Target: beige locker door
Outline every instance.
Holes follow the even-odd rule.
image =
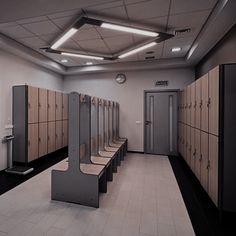
[[[55,109],[56,103],[56,98],[55,94],[56,95],[55,91],[52,91],[48,90],[48,121],[55,121],[56,117],[55,111],[56,107]]]
[[[218,203],[218,137],[217,137],[213,135],[209,134],[209,167],[208,165],[209,171],[209,178],[208,193],[211,198],[217,207]]]
[[[187,124],[190,125],[191,123],[191,85],[187,86]]]
[[[29,86],[28,87],[28,123],[38,123],[38,88],[33,87]]]
[[[62,119],[62,93],[58,92],[56,92],[56,119],[57,121],[61,121]]]
[[[62,139],[62,141],[63,147],[68,146],[68,120],[64,120],[63,123]]]
[[[195,91],[195,82],[191,84],[191,105],[190,120],[190,125],[193,127],[195,127],[195,112],[196,106]]]
[[[183,102],[184,107],[183,110],[184,108],[184,112],[183,123],[186,124],[187,122],[187,89],[185,88],[183,92],[184,94],[184,104]]]
[[[62,121],[56,121],[56,149],[58,149],[62,148]]]
[[[56,149],[55,139],[56,133],[56,123],[55,121],[53,122],[48,122],[48,153],[54,152]]]
[[[200,78],[201,82],[201,95],[202,101],[201,118],[201,130],[208,132],[209,117],[208,104],[209,100],[208,83],[208,74],[207,74]]]
[[[29,162],[38,158],[38,127],[39,129],[38,124],[29,124],[28,127],[28,162]]]
[[[195,127],[198,129],[202,128],[201,127],[201,81],[199,78],[197,81],[196,79],[195,86],[195,98],[196,102],[195,115]]]
[[[196,129],[195,130],[195,161],[194,172],[199,181],[200,181],[201,171],[201,134],[200,130]]]
[[[203,187],[207,192],[208,190],[208,150],[209,134],[204,132],[201,132],[201,159],[202,157],[201,166],[201,181],[200,181]]]
[[[62,96],[63,100],[63,106],[62,104],[63,113],[63,120],[67,120],[68,118],[68,104],[69,106],[68,101],[68,94],[63,94],[63,98]]]
[[[187,162],[190,167],[191,161],[191,127],[189,126],[187,126]]]
[[[47,150],[48,133],[47,132],[48,127],[47,126],[47,122],[43,122],[45,123],[39,123],[39,157],[46,155],[48,153]]]
[[[187,160],[187,154],[188,142],[187,131],[187,127],[184,123],[184,141],[185,139],[184,144],[185,142],[184,149],[184,158],[186,162]]]
[[[182,158],[184,154],[183,152],[184,146],[184,142],[183,129],[183,125],[181,122],[181,151],[180,151]]]
[[[195,129],[191,127],[191,155],[190,166],[193,172],[194,172],[195,166]]]
[[[47,90],[45,89],[39,88],[39,122],[47,122],[47,108],[48,104],[47,99]]]
[[[216,135],[218,135],[219,116],[219,66],[215,67],[217,68],[212,69],[209,73],[209,122],[209,133]]]

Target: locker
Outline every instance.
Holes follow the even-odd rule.
[[[62,100],[63,99],[62,103],[63,103],[62,108],[63,112],[62,110],[63,116],[63,120],[67,120],[68,118],[68,94],[63,94]]]
[[[47,154],[47,143],[48,137],[47,130],[48,126],[47,128],[47,122],[43,122],[45,123],[39,123],[39,157],[43,156]]]
[[[191,134],[191,155],[190,166],[193,172],[194,172],[195,166],[195,129],[191,127],[191,132],[190,130]]]
[[[195,91],[195,82],[191,84],[191,105],[189,106],[191,106],[190,110],[191,108],[190,115],[190,125],[193,127],[195,127],[195,114],[196,106]]]
[[[187,136],[187,127],[184,123],[183,127],[184,129],[184,143],[183,152],[183,156],[186,162],[187,158],[187,149],[188,145]]]
[[[187,124],[190,125],[191,121],[191,86],[189,86],[191,85],[187,86]]]
[[[186,124],[187,122],[187,90],[186,87],[183,91],[184,96],[182,97],[184,98],[183,103],[183,111],[184,109],[183,116],[184,114],[183,119],[183,123]]]
[[[35,87],[28,86],[28,123],[38,123],[38,88],[33,88]]]
[[[211,198],[217,207],[218,203],[218,137],[213,135],[209,134],[209,164],[208,166],[209,176],[208,193]]]
[[[201,134],[200,130],[196,129],[195,130],[195,163],[194,172],[196,176],[199,180],[200,182],[201,170]]]
[[[190,166],[191,162],[191,127],[189,126],[187,126],[187,156],[186,160],[189,166]]]
[[[48,121],[55,121],[56,117],[55,111],[56,101],[56,93],[53,91],[48,90]]]
[[[195,115],[195,127],[199,129],[201,128],[201,80],[199,79],[194,83],[196,83],[195,86],[195,98],[196,102]]]
[[[62,131],[63,129],[62,134],[62,143],[63,147],[68,146],[68,120],[63,120],[62,129],[63,127]]]
[[[29,124],[28,127],[28,160],[29,162],[34,160],[38,158],[38,124]]]
[[[209,133],[216,135],[218,135],[219,117],[219,75],[219,67],[217,66],[216,68],[212,69],[209,73],[209,122]]]
[[[55,121],[53,122],[48,122],[48,153],[50,153],[56,150],[55,141],[56,132],[55,130],[56,128]]]
[[[57,121],[61,121],[62,119],[62,93],[58,92],[56,92],[56,119]]]
[[[62,148],[62,121],[56,121],[56,139],[55,144],[56,142],[55,146],[56,144],[56,150]]]
[[[201,109],[201,130],[208,132],[209,116],[208,108],[209,104],[209,100],[208,83],[208,74],[207,74],[200,78],[201,84],[201,100],[202,104]]]
[[[208,133],[201,131],[201,176],[200,181],[205,190],[208,191],[208,167],[209,163],[208,156],[208,147],[209,137]]]
[[[47,99],[47,90],[45,89],[39,88],[39,105],[38,103],[39,109],[39,122],[47,122],[47,108],[48,104]]]

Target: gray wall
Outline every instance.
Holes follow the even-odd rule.
[[[161,89],[178,89],[182,88],[194,80],[194,69],[169,69],[167,70],[157,70],[135,71],[124,72],[127,77],[127,82],[121,85],[116,83],[114,79],[117,73],[106,73],[70,76],[64,77],[64,90],[68,92],[75,91],[116,101],[120,102],[120,135],[129,138],[129,150],[136,151],[143,151],[143,112],[144,90],[155,90],[159,89],[154,86],[156,80],[169,80],[169,86]]]
[[[36,66],[17,57],[3,51],[1,51],[0,58],[0,72],[1,70],[0,87],[0,140],[6,135],[11,134],[12,130],[10,129],[6,129],[5,126],[12,123],[12,86],[26,84],[34,86],[46,88],[56,90],[62,90],[62,77],[54,73],[48,71],[40,67]],[[7,168],[6,148],[6,144],[2,144],[0,141],[0,170]]]
[[[216,66],[220,64],[229,63],[236,63],[236,25],[234,25],[231,29],[217,44],[198,64],[196,67],[196,78],[200,77]]]

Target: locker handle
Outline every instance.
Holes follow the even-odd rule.
[[[50,140],[50,136],[48,136],[48,140]]]
[[[202,155],[201,153],[199,160],[201,163],[202,159]]]
[[[50,108],[50,104],[48,104],[48,108]]]
[[[197,102],[195,100],[194,107],[195,109],[197,105]]]
[[[207,170],[211,169],[210,168],[210,161],[208,159]]]
[[[29,102],[28,104],[28,108],[30,109],[31,108],[31,104]]]
[[[39,139],[39,142],[41,142],[41,138],[39,137],[38,141]]]
[[[193,153],[194,158],[196,155],[196,148]]]
[[[39,102],[38,106],[41,107],[41,104]]]
[[[207,104],[208,109],[209,108],[211,103],[211,99],[209,97]]]
[[[202,99],[199,106],[201,110],[203,103]]]
[[[30,146],[30,140],[28,140],[28,146]]]

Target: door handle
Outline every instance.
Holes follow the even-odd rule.
[[[145,121],[145,124],[148,125],[152,123],[151,121]]]

